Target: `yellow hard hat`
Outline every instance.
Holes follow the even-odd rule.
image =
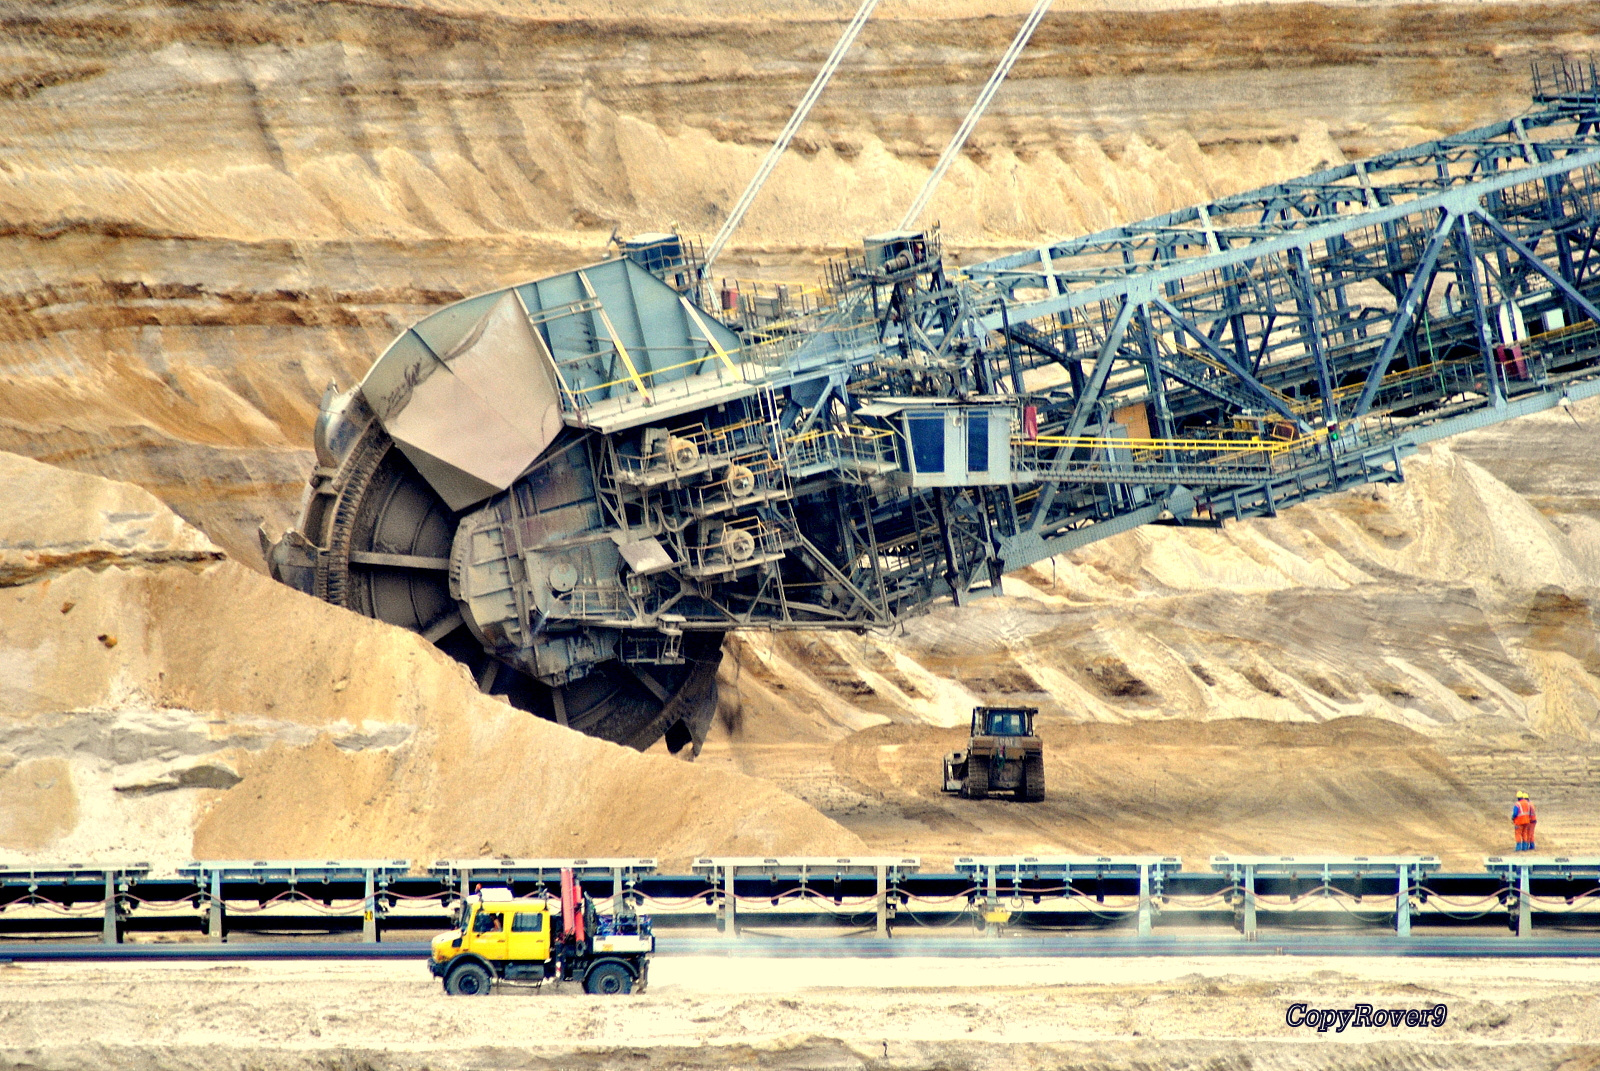
[[[1520,791],[1516,794],[1516,798],[1523,799],[1530,798],[1526,792],[1520,792]]]

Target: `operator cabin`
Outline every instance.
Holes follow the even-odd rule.
[[[1011,443],[1020,416],[1015,398],[971,396],[964,398],[889,398],[866,403],[853,414],[869,425],[894,431],[898,469],[890,478],[913,488],[1007,485],[1013,481]]]

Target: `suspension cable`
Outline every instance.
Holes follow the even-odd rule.
[[[707,250],[702,271],[706,275],[741,222],[760,190],[802,125],[864,25],[880,0],[863,0],[858,10],[769,151]]]
[[[973,130],[1049,8],[1053,0],[1038,0],[1029,16],[988,80],[976,101],[942,154],[917,197],[900,223],[899,230],[910,230],[927,206],[947,170],[961,151]]]

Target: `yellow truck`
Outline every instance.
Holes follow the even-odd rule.
[[[515,898],[509,889],[484,889],[464,899],[459,927],[433,938],[429,970],[442,981],[445,992],[452,995],[484,995],[501,982],[539,985],[546,981],[579,981],[589,994],[625,994],[647,986],[649,958],[655,947],[648,916],[598,914],[570,871],[563,871],[560,907],[545,898]]]

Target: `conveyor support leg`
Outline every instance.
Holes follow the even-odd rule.
[[[877,891],[876,896],[876,917],[877,927],[876,934],[880,939],[889,937],[888,920],[887,869],[885,865],[879,864],[876,868]]]
[[[225,908],[222,896],[222,875],[220,871],[212,873],[211,891],[209,905],[209,939],[211,943],[219,944],[224,942]]]
[[[1530,869],[1527,865],[1519,868],[1518,889],[1518,918],[1517,937],[1532,937],[1532,906],[1530,888]]]
[[[368,868],[365,872],[364,884],[363,939],[364,943],[376,943],[378,939],[377,911],[378,907],[376,895],[374,873]]]
[[[987,866],[987,880],[985,906],[985,913],[994,912],[998,907],[997,882],[997,866],[992,863]],[[997,923],[989,922],[985,920],[985,930],[988,935],[996,937],[1000,936],[1002,927]]]
[[[1396,930],[1398,937],[1411,937],[1410,882],[1410,867],[1406,864],[1401,864],[1398,868],[1398,883],[1396,901]]]
[[[1257,913],[1255,872],[1253,866],[1245,866],[1244,871],[1244,888],[1243,892],[1244,906],[1244,917],[1243,921],[1244,939],[1252,942],[1257,940]]]
[[[116,875],[108,871],[105,876],[105,898],[102,943],[112,945],[120,943],[119,923],[117,912]]]
[[[1150,871],[1149,864],[1139,864],[1138,937],[1147,937],[1151,935],[1153,922],[1152,913]]]

